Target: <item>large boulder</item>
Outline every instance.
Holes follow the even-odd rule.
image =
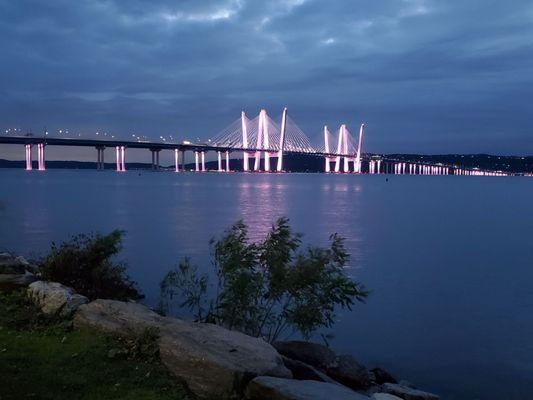
[[[396,396],[401,398],[405,400],[439,400],[439,396],[433,394],[409,387],[398,384],[388,383],[384,383],[382,386],[382,392],[388,393]]]
[[[74,322],[75,326],[87,326],[122,335],[150,327],[157,328],[160,336],[158,344],[162,361],[175,376],[186,383],[189,389],[199,398],[212,399],[229,399],[236,395],[241,395],[249,381],[258,375],[267,375],[288,378],[292,377],[290,371],[284,366],[280,356],[273,347],[261,339],[252,337],[211,324],[193,323],[173,318],[163,317],[144,306],[134,303],[127,303],[110,300],[96,300],[79,308],[75,315]]]
[[[21,256],[15,256],[9,253],[0,253],[0,290],[8,291],[22,287],[26,287],[37,279],[31,271],[35,268]]]
[[[289,358],[303,362],[321,370],[325,371],[337,365],[336,355],[332,350],[325,346],[311,342],[301,341],[279,341],[272,344],[280,354]]]
[[[37,281],[30,284],[28,288],[28,294],[35,304],[39,306],[42,312],[46,314],[56,314],[62,316],[70,316],[77,310],[79,306],[88,302],[88,298],[77,293],[71,288],[56,282]]]
[[[359,363],[353,356],[347,355],[343,355],[336,357],[335,366],[332,366],[326,370],[327,374],[336,381],[353,389],[364,389],[370,387],[372,383],[371,379],[371,375],[367,369]]]
[[[246,397],[251,400],[348,400],[369,400],[369,397],[355,392],[341,385],[334,384],[309,380],[295,380],[261,376],[252,380],[248,385],[246,392]]]

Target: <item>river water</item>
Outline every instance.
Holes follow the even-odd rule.
[[[15,251],[31,257],[45,254],[52,241],[60,241],[80,232],[98,231],[105,233],[117,227],[127,231],[121,256],[129,265],[129,272],[147,295],[146,303],[156,303],[160,278],[181,258],[188,255],[199,265],[209,268],[209,239],[237,220],[242,218],[248,225],[253,239],[261,239],[278,216],[288,216],[296,230],[302,232],[306,243],[326,245],[330,233],[337,232],[346,237],[346,245],[352,256],[348,271],[372,291],[366,304],[356,306],[353,312],[339,315],[331,345],[337,351],[353,354],[367,366],[382,366],[395,375],[441,395],[443,399],[527,399],[533,391],[533,182],[530,178],[514,177],[496,178],[437,176],[365,176],[312,174],[168,173],[54,170],[44,172],[3,169],[0,173],[0,249]]]

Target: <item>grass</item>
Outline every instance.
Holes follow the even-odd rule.
[[[85,399],[106,400],[110,399],[147,400],[183,400],[188,398],[184,389],[174,379],[156,357],[151,354],[145,357],[136,350],[134,354],[128,347],[128,342],[120,339],[89,330],[73,329],[70,321],[64,321],[44,316],[29,303],[20,292],[8,295],[0,293],[0,399],[47,399],[62,400]]]

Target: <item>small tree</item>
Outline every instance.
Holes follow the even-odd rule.
[[[330,237],[331,245],[327,248],[311,247],[300,253],[301,235],[291,231],[288,218],[279,218],[262,243],[250,243],[245,225],[241,220],[228,229],[218,241],[212,240],[213,258],[217,281],[211,294],[208,289],[208,275],[199,275],[197,267],[192,265],[189,259],[185,259],[166,275],[161,284],[162,301],[168,305],[175,299],[179,299],[178,307],[191,309],[197,321],[214,323],[255,336],[260,336],[272,342],[288,331],[301,333],[307,340],[318,328],[331,327],[335,321],[335,311],[338,307],[350,309],[356,301],[364,301],[368,293],[361,284],[349,278],[343,270],[349,257],[345,249],[343,238],[336,234]]]
[[[126,264],[112,261],[112,257],[119,253],[122,248],[122,239],[124,232],[119,230],[114,230],[109,235],[93,234],[83,234],[72,237],[69,241],[57,245],[53,242],[49,254],[40,265],[41,275],[44,280],[56,281],[68,286],[92,300],[99,298],[124,300],[133,299],[139,299],[144,296],[137,290],[136,285],[126,274]]]

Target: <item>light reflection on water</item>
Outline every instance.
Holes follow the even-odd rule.
[[[127,230],[122,257],[129,263],[131,274],[141,285],[151,303],[156,302],[158,281],[182,256],[189,256],[205,270],[210,269],[208,240],[241,218],[248,224],[251,240],[261,240],[278,217],[288,215],[295,230],[304,233],[304,243],[326,245],[330,234],[337,232],[345,237],[351,260],[347,268],[373,291],[367,304],[340,316],[332,345],[338,350],[354,354],[366,364],[387,367],[398,375],[442,394],[444,399],[511,399],[526,398],[533,388],[533,329],[531,291],[533,283],[533,215],[530,210],[533,188],[526,178],[408,177],[358,176],[307,174],[186,174],[136,172],[50,171],[43,173],[0,169],[0,249],[10,249],[24,254],[45,253],[51,241],[60,241],[74,234],[91,231],[107,232],[115,228]]]

